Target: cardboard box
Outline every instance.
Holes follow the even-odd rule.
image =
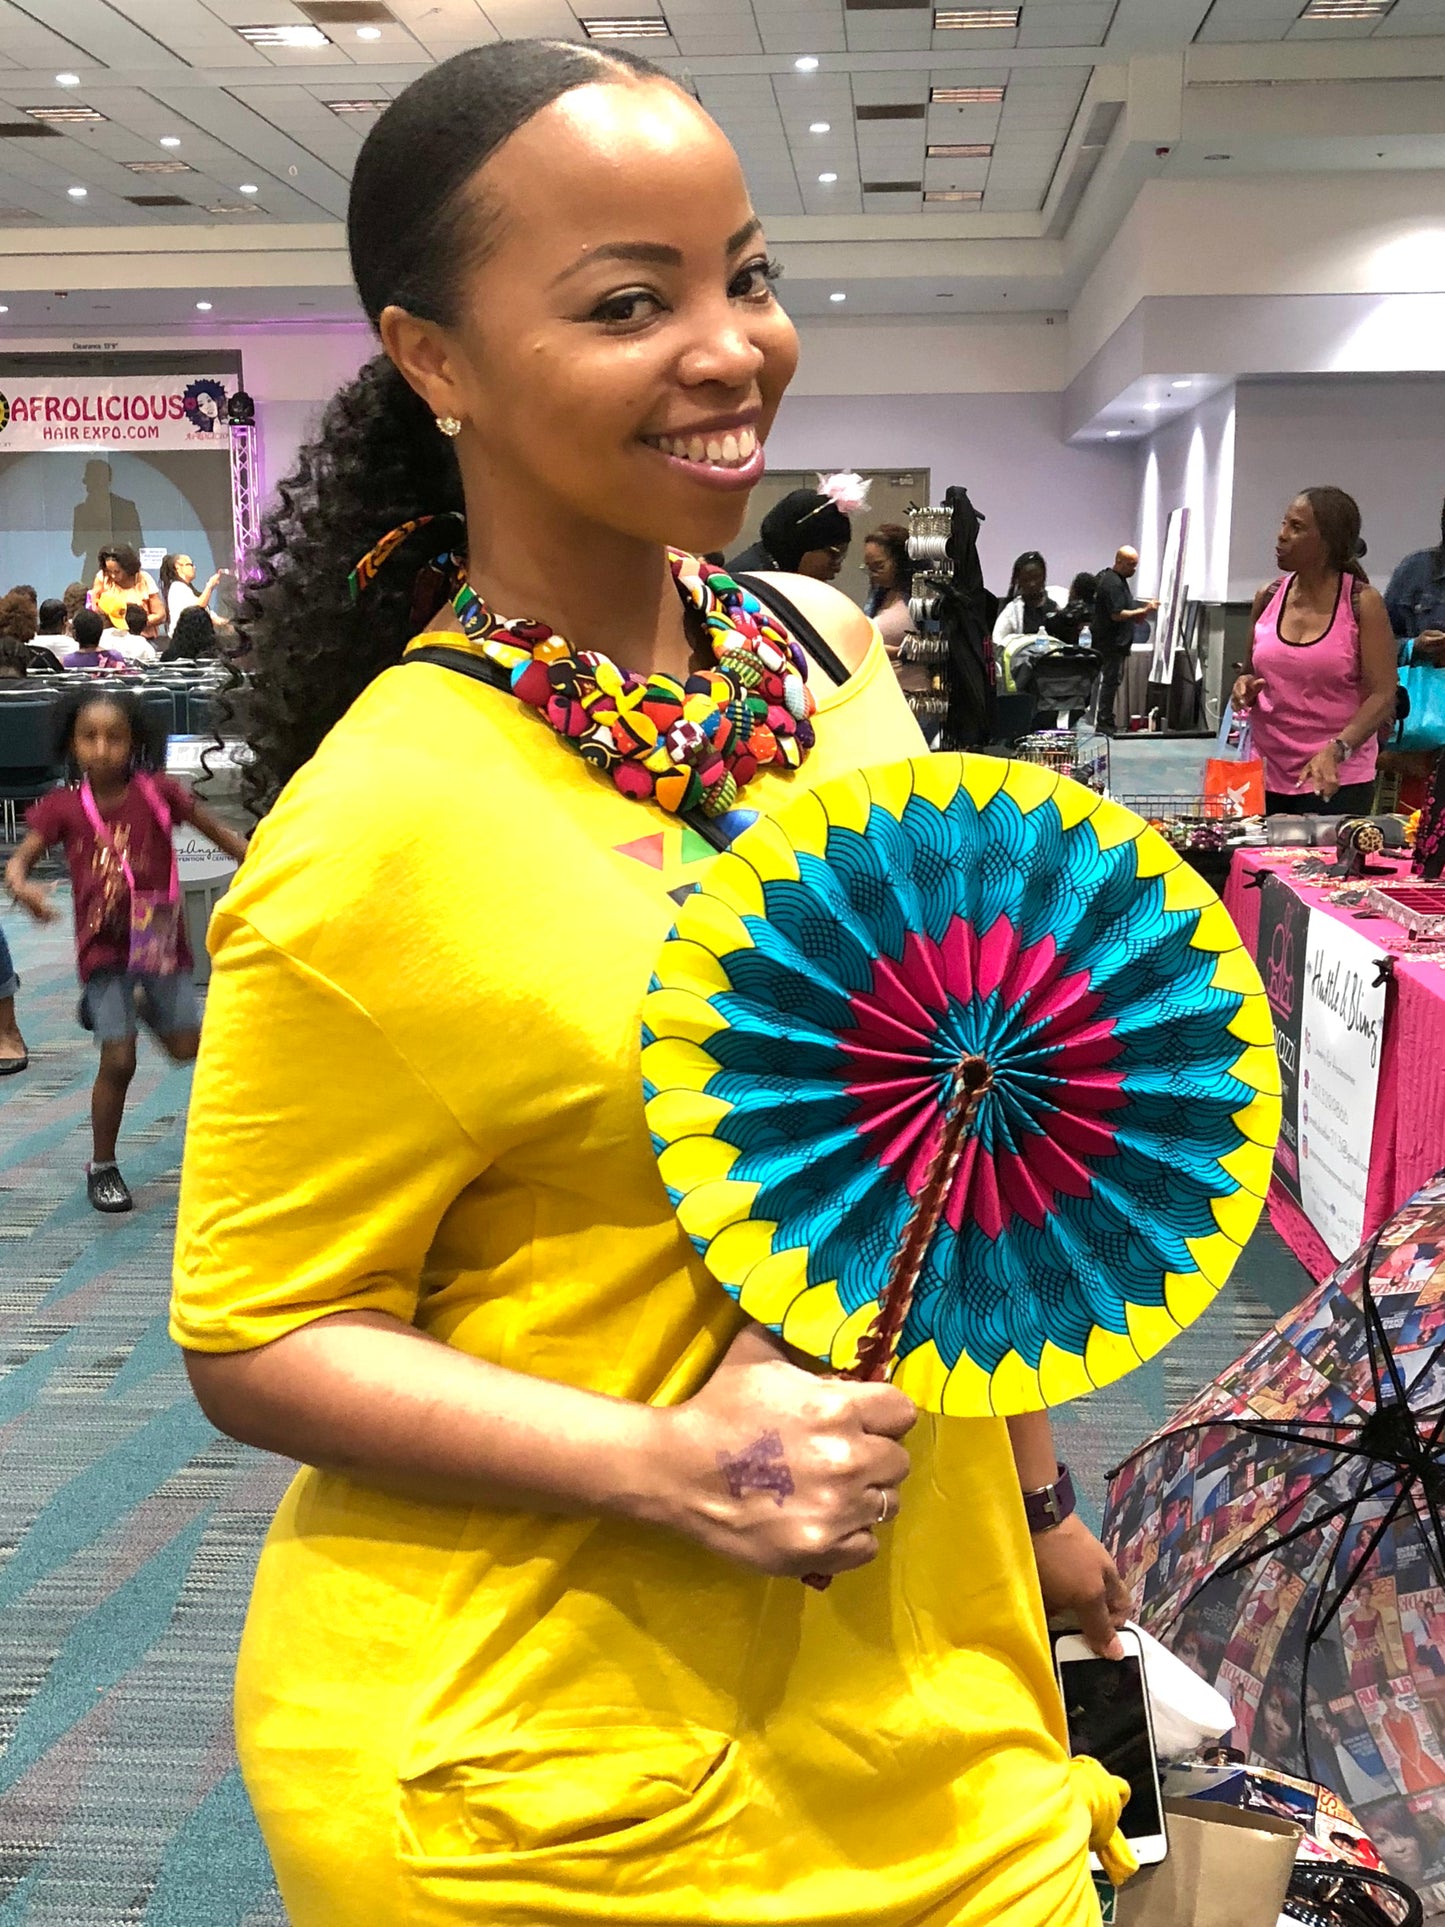
[[[1170,1852],[1162,1864],[1144,1868],[1118,1892],[1114,1919],[1118,1927],[1277,1927],[1303,1830],[1298,1825],[1266,1814],[1188,1799],[1165,1799],[1165,1813]]]

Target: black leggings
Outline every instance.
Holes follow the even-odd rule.
[[[1266,792],[1266,809],[1268,815],[1298,815],[1359,816],[1369,814],[1376,784],[1372,781],[1342,785],[1329,800],[1316,793],[1300,795]]]

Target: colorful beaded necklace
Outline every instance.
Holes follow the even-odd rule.
[[[682,552],[669,551],[669,561],[679,592],[701,619],[716,663],[681,680],[660,670],[643,675],[622,668],[600,652],[577,650],[541,622],[499,618],[464,581],[451,603],[465,637],[483,658],[505,672],[512,691],[630,798],[654,801],[674,815],[700,809],[711,818],[731,810],[741,789],[765,766],[798,767],[813,744],[815,699],[807,684],[807,657],[764,606],[723,571]]]

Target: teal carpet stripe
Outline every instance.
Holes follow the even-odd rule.
[[[145,1564],[135,1576],[80,1621],[53,1662],[42,1687],[29,1702],[0,1761],[0,1793],[9,1787],[95,1706],[96,1696],[106,1692],[144,1657],[168,1625],[207,1522],[202,1517]]]
[[[171,1841],[143,1919],[143,1927],[195,1927],[197,1893],[212,1894],[205,1917],[207,1927],[252,1927],[272,1890],[271,1871],[237,1770],[231,1770],[205,1799]],[[229,1868],[229,1882],[225,1894],[214,1893],[213,1869],[222,1863]]]

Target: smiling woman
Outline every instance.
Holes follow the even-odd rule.
[[[202,1405],[223,1430],[303,1462],[263,1551],[238,1671],[241,1761],[294,1927],[438,1927],[505,1920],[533,1927],[842,1927],[1072,1927],[1097,1918],[1085,1852],[1118,1818],[1113,1784],[1066,1757],[1040,1598],[1079,1609],[1101,1647],[1120,1604],[1104,1553],[1073,1519],[1030,1542],[1020,1488],[1055,1478],[1047,1430],[922,1419],[896,1388],[822,1379],[741,1315],[705,1272],[658,1179],[638,1069],[642,1002],[676,903],[746,807],[766,812],[830,775],[922,747],[875,631],[852,605],[816,581],[775,580],[776,611],[697,558],[735,537],[797,349],[735,155],[697,103],[644,63],[571,45],[520,41],[458,55],[397,98],[362,147],[349,211],[353,273],[384,350],[334,402],[273,515],[240,625],[256,659],[254,783],[269,813],[213,926],[213,976],[186,1150],[172,1323]],[[795,1583],[819,1571],[841,1575],[827,1595]]]

